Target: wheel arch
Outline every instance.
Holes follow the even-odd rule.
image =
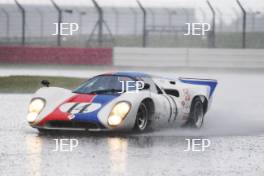
[[[154,111],[155,106],[154,108],[154,102],[150,97],[146,97],[144,98],[140,101],[138,102],[140,102],[138,107],[137,112],[138,114],[139,109],[142,104],[145,104],[143,105],[147,107],[146,108],[149,114],[147,120],[147,124],[144,130],[139,130],[139,127],[137,127],[137,116],[135,119],[134,125],[133,129],[139,131],[137,130],[142,131],[150,130],[151,129],[150,125],[151,127],[152,120],[154,120],[153,116],[154,118],[155,109]]]
[[[153,99],[149,97],[147,97],[145,98],[140,102],[142,103],[146,103],[147,107],[150,112],[151,116],[152,119],[155,113],[155,105]],[[150,120],[152,120],[151,118]]]

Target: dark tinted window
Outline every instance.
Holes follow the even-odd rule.
[[[87,81],[73,91],[75,93],[82,93],[86,94],[91,93],[108,93],[121,92],[123,88],[122,81],[125,85],[127,81],[132,81],[128,83],[130,84],[129,90],[132,90],[136,88],[135,85],[133,86],[135,83],[133,79],[129,77],[121,76],[106,75],[102,75],[93,78]]]
[[[165,93],[171,95],[176,96],[174,97],[179,97],[179,92],[177,90],[171,89],[164,89]]]

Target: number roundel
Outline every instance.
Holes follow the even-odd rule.
[[[71,114],[84,113],[88,113],[98,110],[101,106],[101,104],[97,103],[80,103],[72,102],[70,103],[66,103],[62,105],[59,107],[60,111],[65,112],[67,112]]]

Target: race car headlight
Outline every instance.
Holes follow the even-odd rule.
[[[28,122],[34,122],[38,115],[43,109],[45,105],[45,100],[41,98],[36,98],[34,99],[30,102],[28,112],[29,112],[27,116],[27,118]]]
[[[131,108],[131,104],[127,102],[123,102],[125,101],[121,102],[120,102],[115,105],[112,110],[108,118],[108,124],[111,126],[115,126],[119,125],[126,116],[130,110]]]

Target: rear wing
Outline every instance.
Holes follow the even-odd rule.
[[[211,79],[206,79],[190,78],[186,78],[180,77],[179,80],[184,83],[196,85],[201,85],[208,86],[210,89],[209,98],[211,97],[217,85],[217,80]]]

